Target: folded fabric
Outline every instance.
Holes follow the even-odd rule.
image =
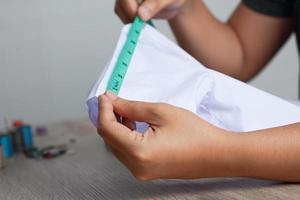
[[[142,32],[135,51],[130,65],[120,90],[119,96],[126,99],[150,102],[162,102],[166,103],[189,110],[208,122],[224,129],[243,132],[279,126],[297,122],[300,122],[300,108],[286,101],[239,81],[205,67],[183,50],[176,44],[168,39],[151,26],[146,25]],[[130,25],[126,25],[123,29],[118,43],[116,49],[112,58],[105,68],[100,77],[93,87],[87,100],[88,111],[90,118],[95,126],[97,125],[98,115],[98,96],[102,94],[106,91],[107,84],[115,65],[121,50],[126,40]],[[143,132],[148,125],[139,122],[137,127],[138,131]]]

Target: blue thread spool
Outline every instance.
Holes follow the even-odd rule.
[[[27,125],[24,125],[20,127],[22,135],[23,142],[24,148],[24,150],[27,150],[33,148],[33,142],[32,133],[31,126]]]
[[[12,143],[12,139],[10,135],[1,135],[0,138],[1,143],[3,150],[3,154],[4,158],[8,158],[8,157],[12,156],[13,152]]]
[[[23,146],[22,141],[22,134],[20,130],[18,129],[16,130],[12,130],[11,129],[10,134],[12,138],[13,151],[14,153],[18,153],[22,151],[23,147],[22,144]]]

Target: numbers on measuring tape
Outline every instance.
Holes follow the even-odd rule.
[[[133,56],[134,51],[137,45],[138,40],[144,24],[144,21],[142,20],[138,17],[136,17],[131,27],[126,41],[120,54],[118,58],[117,63],[113,71],[107,86],[107,90],[112,92],[118,95],[119,92],[123,81],[124,79],[131,60]]]

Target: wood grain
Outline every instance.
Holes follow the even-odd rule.
[[[65,200],[89,199],[93,200],[104,199],[172,199],[202,199],[207,200],[211,199],[218,200],[237,199],[241,200],[266,199],[281,199],[300,200],[300,185],[296,184],[287,184],[278,182],[240,178],[227,178],[192,180],[160,180],[148,182],[142,182],[136,181],[124,166],[119,163],[105,147],[102,141],[98,136],[95,129],[86,121],[57,123],[49,126],[49,134],[44,137],[40,137],[36,136],[35,140],[39,146],[43,146],[51,144],[57,144],[68,143],[71,148],[77,152],[73,155],[65,155],[59,158],[48,160],[38,160],[28,159],[21,155],[5,161],[5,169],[0,172],[0,200],[19,200],[23,199],[30,200],[56,199]],[[73,144],[69,143],[70,138],[74,138],[78,141]]]

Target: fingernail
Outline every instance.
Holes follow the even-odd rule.
[[[149,20],[150,18],[150,11],[148,7],[146,6],[141,6],[139,9],[140,14],[141,16],[140,17],[145,21]]]
[[[117,99],[117,96],[113,93],[108,91],[106,92],[105,93],[105,94],[109,99],[113,100]]]

